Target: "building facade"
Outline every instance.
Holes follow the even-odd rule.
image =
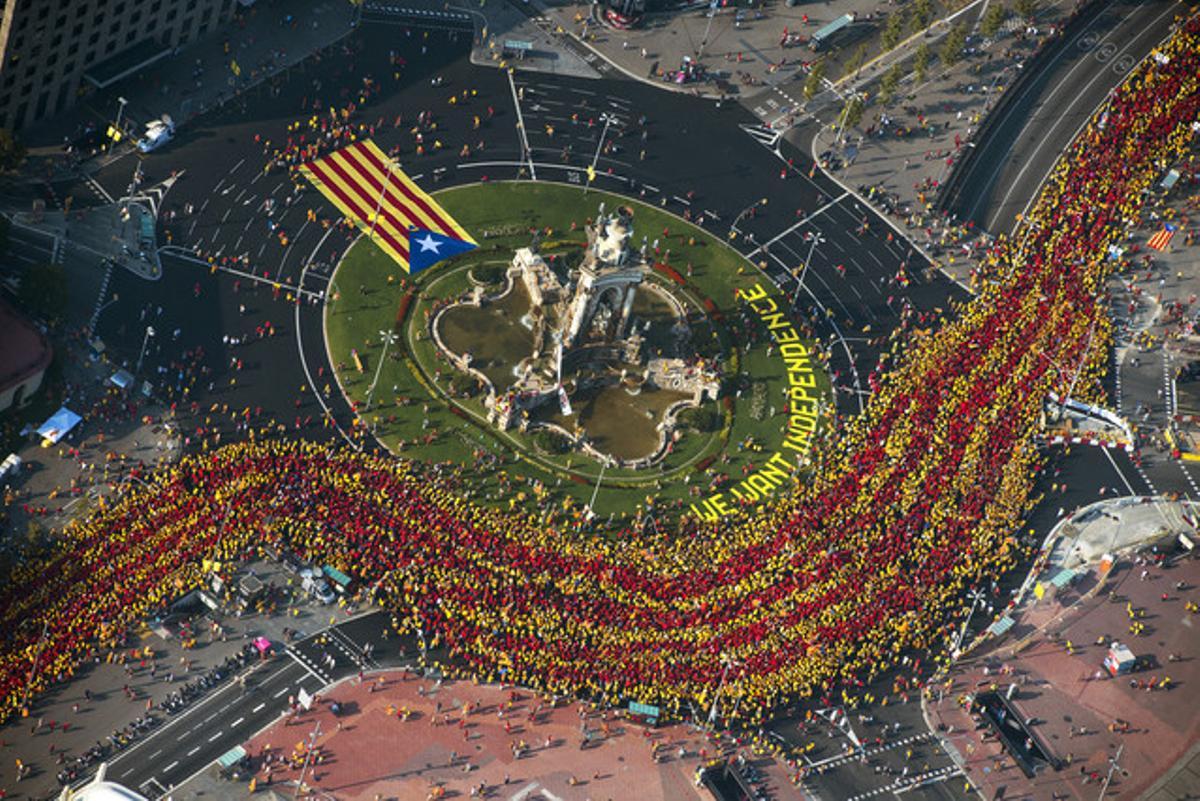
[[[210,31],[231,17],[239,0],[4,0],[0,25],[0,127],[18,130],[73,106],[79,97],[92,89],[105,88]]]

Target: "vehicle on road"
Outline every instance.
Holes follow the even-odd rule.
[[[144,136],[137,143],[137,147],[140,152],[147,153],[157,149],[171,140],[175,132],[175,126],[170,116],[165,113],[161,119],[154,120],[147,124]]]
[[[322,604],[329,604],[335,601],[336,597],[328,582],[321,573],[310,568],[306,568],[300,572],[302,589]]]

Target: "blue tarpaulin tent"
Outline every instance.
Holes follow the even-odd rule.
[[[45,444],[56,444],[82,420],[80,416],[63,406],[38,428],[36,433],[43,438]]]

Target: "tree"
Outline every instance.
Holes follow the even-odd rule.
[[[1039,0],[1016,0],[1015,7],[1015,11],[1021,17],[1027,20],[1033,19],[1039,11],[1040,4]]]
[[[52,322],[57,321],[65,312],[68,299],[68,285],[65,271],[61,265],[51,264],[38,264],[27,268],[22,275],[17,296],[20,307]]]
[[[930,52],[926,43],[921,43],[914,55],[914,71],[916,82],[923,82],[926,76],[930,58]]]
[[[898,45],[903,37],[906,25],[905,22],[905,15],[903,9],[898,9],[888,17],[888,19],[881,37],[881,43],[884,51],[890,51]]]
[[[1000,30],[1008,16],[1008,12],[1004,5],[999,4],[989,6],[980,24],[980,31],[985,38],[993,38]]]
[[[859,71],[866,61],[868,51],[865,43],[858,46],[845,66],[844,73],[846,76]]]
[[[803,94],[806,100],[811,100],[822,90],[825,73],[825,68],[824,61],[817,61],[811,68],[802,88]]]
[[[17,140],[9,129],[0,128],[0,171],[7,171],[16,168],[22,161],[26,152],[24,146]]]
[[[882,78],[879,96],[880,101],[885,105],[890,103],[903,76],[902,70],[899,64],[894,64]]]
[[[933,12],[930,0],[914,0],[911,6],[910,26],[913,32],[922,31],[927,27],[932,19]]]
[[[962,59],[962,53],[966,43],[966,30],[965,25],[960,23],[953,28],[947,35],[939,51],[939,58],[946,67],[952,67]]]

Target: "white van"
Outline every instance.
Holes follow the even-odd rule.
[[[306,568],[300,572],[302,589],[322,604],[330,604],[337,598],[329,584],[319,572]]]
[[[138,150],[143,153],[149,153],[172,139],[175,132],[174,123],[169,115],[164,114],[161,119],[152,121],[147,124],[144,136],[137,143]]]

